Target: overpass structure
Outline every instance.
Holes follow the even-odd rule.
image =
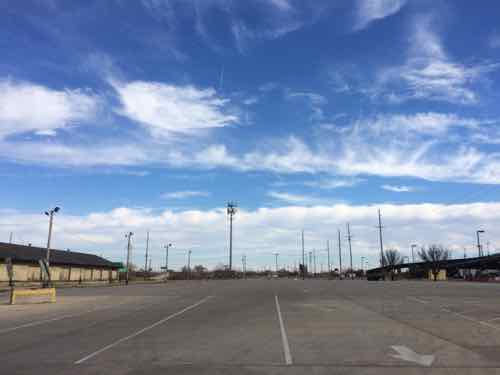
[[[439,269],[446,271],[447,277],[461,279],[476,279],[487,278],[492,275],[498,274],[500,277],[500,253],[496,253],[490,255],[470,258],[450,259],[439,262]],[[395,272],[396,276],[402,275],[404,270],[409,278],[427,278],[429,272],[432,268],[433,264],[430,262],[408,262],[399,264],[392,266],[387,266],[370,269],[366,273],[368,280],[380,280],[385,278],[391,271]]]

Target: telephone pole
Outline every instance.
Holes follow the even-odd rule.
[[[230,236],[229,243],[230,241],[229,258],[229,271],[233,270],[232,269],[232,231],[233,217],[236,213],[237,209],[237,204],[234,202],[228,202],[227,205],[227,214],[229,215],[230,221]]]
[[[378,211],[378,224],[377,228],[379,229],[379,233],[380,249],[380,263],[381,267],[384,267],[385,266],[384,257],[383,245],[382,234],[382,228],[380,208]]]
[[[305,262],[305,256],[304,239],[304,230],[302,230],[302,238],[301,236],[302,242],[302,275],[303,281],[305,278],[305,271],[306,267]]]
[[[126,285],[128,285],[129,281],[129,271],[130,265],[131,247],[131,237],[133,236],[133,232],[130,232],[124,236],[128,239],[127,246],[127,253],[126,272]]]
[[[341,245],[341,233],[339,229],[338,231],[338,244],[339,262],[339,279],[341,279],[342,267],[342,262]]]
[[[350,226],[348,222],[347,225],[347,236],[349,248],[350,258],[350,269],[351,277],[352,279],[353,267],[352,251],[351,242],[351,237],[352,239],[350,232]]]

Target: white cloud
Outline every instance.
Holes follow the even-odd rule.
[[[382,185],[381,188],[388,191],[400,193],[403,192],[414,192],[415,190],[415,188],[408,186],[400,185],[402,186],[392,185]]]
[[[358,184],[364,180],[359,178],[341,179],[325,179],[317,181],[308,181],[303,184],[310,187],[318,188],[326,190],[331,190],[335,189],[348,187],[352,187]]]
[[[228,113],[229,100],[218,97],[214,89],[200,89],[193,86],[179,86],[156,82],[133,81],[128,83],[112,82],[118,94],[122,106],[116,112],[141,124],[153,137],[166,138],[178,135],[196,135],[203,131],[213,128],[225,127],[238,122],[238,116]]]
[[[255,96],[254,96],[247,98],[243,100],[243,104],[247,105],[248,106],[255,104],[259,101],[259,98]]]
[[[36,84],[28,82],[19,82],[8,79],[0,81],[0,137],[5,137],[10,135],[33,132],[39,135],[54,136],[58,129],[68,128],[82,122],[88,121],[94,118],[98,109],[98,98],[94,95],[81,90],[55,90]]]
[[[292,204],[303,205],[319,205],[325,202],[325,200],[315,197],[284,192],[271,191],[266,194],[270,197],[280,201]]]
[[[392,15],[400,11],[400,10],[405,4],[407,0],[357,0],[356,19],[354,30],[360,30],[365,28],[374,21],[382,19]]]
[[[429,15],[415,17],[409,55],[404,65],[380,70],[376,83],[372,90],[375,94],[384,96],[389,100],[397,103],[411,99],[419,99],[443,101],[459,104],[473,104],[478,102],[479,98],[475,85],[479,83],[486,75],[499,68],[500,64],[486,62],[466,65],[452,60],[448,55],[443,47],[440,39],[434,29],[434,18]]]
[[[400,204],[360,205],[337,204],[306,207],[297,205],[273,208],[240,209],[235,217],[234,234],[234,255],[246,253],[251,267],[267,265],[275,260],[268,255],[279,245],[284,260],[287,255],[293,265],[294,256],[300,254],[299,231],[305,228],[306,248],[324,248],[327,239],[336,240],[336,228],[345,229],[345,222],[350,222],[353,236],[353,252],[356,257],[367,256],[374,264],[378,258],[377,209],[381,208],[383,224],[389,228],[384,234],[386,247],[397,247],[403,252],[407,252],[409,243],[424,245],[431,243],[440,243],[455,249],[455,255],[463,255],[463,248],[467,246],[469,257],[472,253],[476,234],[470,229],[480,227],[486,230],[484,241],[490,241],[492,250],[500,248],[500,235],[496,229],[500,226],[500,202],[478,203],[463,204]],[[133,231],[133,263],[142,264],[146,238],[146,230],[150,230],[150,246],[154,267],[164,264],[164,252],[161,247],[166,243],[172,243],[173,247],[171,265],[180,269],[185,263],[185,252],[181,249],[193,249],[193,261],[211,266],[227,261],[227,219],[224,207],[209,210],[157,211],[146,209],[116,208],[109,211],[94,212],[87,215],[68,215],[63,205],[61,211],[56,218],[52,240],[54,248],[91,251],[118,261],[124,260],[126,243],[123,234],[129,230]],[[26,213],[10,210],[0,210],[0,237],[6,239],[13,230],[15,242],[44,246],[46,239],[46,223],[38,213]]]
[[[205,197],[209,196],[209,192],[199,191],[193,191],[187,190],[185,191],[179,191],[167,193],[163,193],[160,197],[167,199],[185,199],[195,197]]]

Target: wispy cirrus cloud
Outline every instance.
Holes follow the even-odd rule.
[[[473,104],[479,102],[479,96],[476,89],[476,84],[480,83],[486,75],[500,68],[500,64],[486,61],[472,64],[465,64],[454,61],[445,50],[434,26],[435,22],[433,15],[419,15],[414,18],[414,22],[408,58],[404,65],[386,68],[379,71],[376,84],[372,89],[376,95],[381,95],[393,102],[399,103],[411,99],[442,101],[458,104]]]
[[[382,185],[381,188],[388,191],[400,193],[410,192],[414,192],[416,189],[413,187],[402,185]]]
[[[376,21],[395,14],[406,4],[406,0],[356,0],[356,18],[354,28],[355,32],[361,30],[367,27],[372,23]]]
[[[56,90],[34,83],[17,81],[10,79],[0,80],[0,137],[23,133],[34,133],[39,135],[54,136],[58,130],[70,127],[91,120],[96,116],[99,106],[99,97],[91,92],[75,89]]]
[[[178,191],[166,193],[161,194],[161,198],[168,199],[186,199],[196,197],[206,197],[210,195],[209,193],[204,191],[185,190],[183,191]]]
[[[180,134],[187,135],[196,135],[209,129],[224,127],[237,123],[239,119],[236,115],[228,113],[229,99],[219,97],[213,88],[201,89],[194,86],[180,86],[158,82],[137,81],[129,82],[110,81],[118,94],[121,105],[116,111],[121,115],[125,116],[139,123],[155,138],[169,138]]]

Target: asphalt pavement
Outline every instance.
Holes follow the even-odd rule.
[[[2,374],[303,374],[485,374],[500,373],[500,285],[450,282],[370,282],[358,280],[279,280],[190,281],[161,284],[59,290],[57,304],[0,305],[0,366]]]

